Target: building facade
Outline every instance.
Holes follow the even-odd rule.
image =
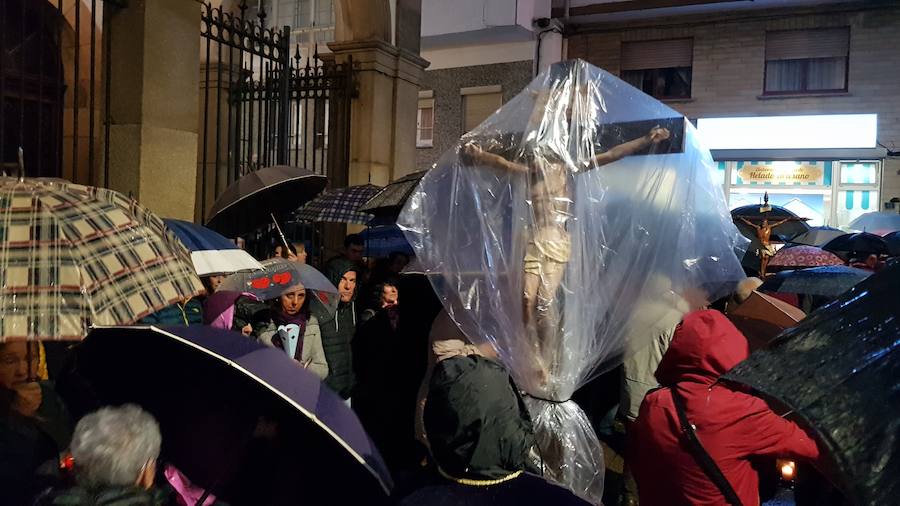
[[[552,6],[550,0],[464,0],[449,2],[442,0],[422,0],[422,56],[430,62],[420,91],[417,118],[417,170],[427,169],[466,132],[475,127],[523,89],[535,75],[538,65],[534,62],[539,58],[537,40],[545,36],[533,21],[539,18],[549,18]],[[558,41],[550,41],[546,36],[544,48],[553,49],[556,42],[557,60],[561,54],[561,35]]]
[[[900,6],[893,2],[781,2],[797,6],[774,9],[764,0],[758,8],[720,6],[702,13],[686,8],[611,13],[606,5],[584,2],[569,11],[566,42],[568,58],[582,58],[618,76],[663,101],[692,120],[715,118],[774,117],[807,116],[803,131],[786,131],[783,139],[774,139],[770,145],[752,144],[734,136],[728,145],[712,146],[730,207],[758,203],[767,191],[773,204],[784,205],[812,218],[811,224],[843,226],[862,213],[892,208],[890,200],[900,196],[900,158],[891,157],[900,142],[900,70],[895,48],[900,44]],[[862,114],[877,115],[877,132],[860,145],[849,142],[858,127],[850,121]],[[814,139],[829,139],[824,145]]]

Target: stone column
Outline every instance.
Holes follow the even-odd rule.
[[[110,101],[109,187],[124,193],[131,193],[146,206],[162,216],[193,220],[198,203],[196,198],[198,125],[198,92],[200,2],[181,0],[129,0],[127,8],[116,10],[109,21],[109,33],[112,38]]]
[[[390,10],[387,3],[368,0],[343,0],[336,2],[336,42],[328,44],[338,62],[353,61],[359,94],[351,106],[350,156],[348,180],[349,185],[371,183],[381,185],[415,171],[415,130],[419,86],[428,63],[418,55],[420,0],[397,1],[397,35],[392,37]],[[398,45],[390,44],[393,39]]]

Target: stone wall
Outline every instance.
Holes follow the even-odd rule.
[[[617,75],[620,70],[621,42],[686,37],[692,37],[694,41],[692,99],[669,102],[671,106],[689,117],[762,116],[812,114],[875,113],[879,114],[878,141],[893,149],[900,150],[900,70],[896,51],[900,44],[900,7],[870,3],[868,7],[842,6],[831,9],[768,11],[753,15],[721,16],[713,19],[692,17],[658,20],[645,26],[617,27],[596,27],[568,39],[568,57],[584,59]],[[837,27],[850,26],[849,92],[837,95],[775,98],[762,96],[766,30],[775,30]],[[883,173],[881,201],[900,195],[900,159],[887,159]]]
[[[520,92],[532,79],[532,60],[516,62],[443,69],[425,72],[425,77],[421,89],[433,91],[435,112],[433,148],[417,148],[416,159],[417,170],[426,169],[436,162],[443,152],[454,144],[463,133],[463,98],[460,94],[460,88],[480,86],[500,85],[503,93],[503,103],[507,102]]]

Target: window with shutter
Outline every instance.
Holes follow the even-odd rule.
[[[463,95],[463,128],[465,132],[471,131],[502,106],[502,92],[496,91],[497,92],[479,93],[468,93]]]
[[[621,68],[622,79],[655,98],[664,99],[673,99],[690,98],[691,92],[693,48],[693,38],[629,42],[622,43]]]
[[[769,95],[838,92],[848,91],[849,42],[850,32],[849,27],[836,28],[805,30],[773,31],[766,34],[766,51],[764,93]]]

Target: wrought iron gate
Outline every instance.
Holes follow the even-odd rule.
[[[248,16],[246,1],[242,1],[236,14],[208,4],[203,5],[201,31],[207,63],[201,75],[202,98],[201,141],[198,156],[202,175],[199,190],[202,210],[201,221],[206,219],[205,212],[225,187],[248,172],[272,165],[295,165],[343,181],[348,166],[350,101],[354,93],[352,65],[321,60],[316,52],[301,56],[299,48],[290,54],[290,27],[265,28],[266,11],[262,10],[254,16]]]
[[[103,129],[99,120],[104,88],[101,84],[100,15],[104,2],[100,0],[0,0],[0,169],[8,173],[15,172],[18,148],[23,147],[28,176],[63,177],[79,183],[96,184],[99,180],[102,155],[98,150]]]

